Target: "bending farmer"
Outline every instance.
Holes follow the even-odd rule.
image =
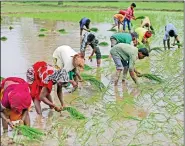
[[[30,126],[30,119],[28,111],[28,109],[31,105],[31,98],[30,94],[29,87],[26,81],[20,78],[14,77],[9,77],[5,79],[3,79],[1,85],[1,115],[4,132],[8,130],[8,125],[12,128],[14,128],[14,124],[11,122],[14,121],[20,120],[19,122],[20,124],[24,124]]]
[[[78,79],[81,80],[80,74],[81,70],[82,72],[84,67],[84,62],[85,62],[84,58],[79,52],[79,54],[75,51],[69,46],[65,45],[59,47],[54,51],[53,56],[54,60],[54,64],[57,69],[65,69],[68,73],[69,74],[74,74],[73,79],[74,77],[75,82],[79,83],[78,82]],[[72,80],[72,77],[71,79],[69,75],[70,80]]]
[[[52,98],[50,94],[52,90],[52,86],[56,84],[57,84],[57,94],[60,101],[62,108],[64,105],[64,101],[62,91],[62,85],[66,85],[69,81],[75,88],[77,85],[75,81],[70,81],[67,73],[65,69],[57,70],[52,66],[43,61],[41,62],[36,62],[32,67],[27,70],[27,75],[26,73],[27,79],[28,84],[29,82],[29,86],[31,93],[31,94],[36,110],[36,112],[40,115],[42,115],[40,102],[42,101],[46,104],[52,109],[54,108],[57,112],[61,111],[61,108],[60,108],[53,103]]]
[[[90,56],[89,57],[89,58],[92,62],[92,58],[95,52],[96,56],[97,64],[97,67],[99,67],[101,63],[101,54],[98,44],[99,42],[96,38],[94,34],[88,32],[84,34],[84,37],[83,37],[81,46],[80,51],[83,56],[85,56],[85,53],[87,45],[90,45],[91,46],[93,50]]]
[[[145,48],[139,49],[129,44],[120,43],[116,45],[110,50],[110,53],[113,59],[116,66],[117,71],[116,74],[115,81],[115,85],[117,85],[122,69],[123,71],[123,77],[122,81],[125,82],[126,76],[129,69],[129,71],[130,75],[132,79],[133,79],[136,84],[137,82],[137,80],[134,73],[135,72],[137,76],[140,74],[134,67],[134,65],[137,58],[142,59],[147,56],[149,56],[148,50]]]
[[[177,31],[174,25],[170,23],[166,25],[165,28],[165,34],[163,40],[163,42],[165,50],[166,50],[166,40],[167,42],[168,49],[170,49],[170,37],[174,37],[174,41],[173,45],[175,45],[175,41],[177,41],[177,43],[180,43],[180,40],[179,42]]]

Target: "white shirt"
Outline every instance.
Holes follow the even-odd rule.
[[[166,41],[168,38],[169,40],[169,32],[170,30],[174,30],[175,35],[177,35],[177,31],[174,25],[170,23],[166,25],[164,38],[162,39]]]
[[[61,68],[67,69],[65,70],[68,72],[74,69],[73,62],[72,64],[73,58],[73,56],[77,54],[79,54],[73,50],[70,46],[64,45],[59,47],[54,51],[53,56],[53,57],[57,59],[56,65]]]

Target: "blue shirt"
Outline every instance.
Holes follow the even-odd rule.
[[[177,35],[177,31],[174,25],[170,23],[166,25],[165,30],[165,34],[163,40],[167,41],[165,40],[169,39],[170,35],[169,37],[169,31],[172,30],[174,31],[176,37]]]
[[[81,18],[80,24],[80,28],[83,28],[86,23],[87,19],[88,21],[89,19],[85,17],[82,19]]]

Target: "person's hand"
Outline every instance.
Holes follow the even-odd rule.
[[[6,121],[11,128],[13,129],[15,126],[11,121],[12,120],[8,119]]]
[[[89,56],[89,59],[92,63],[92,56]]]
[[[137,77],[141,77],[143,75],[139,72],[136,72]]]
[[[20,120],[18,124],[20,125],[24,125],[24,121],[22,120]]]
[[[92,30],[89,29],[86,31],[90,32]]]
[[[136,20],[136,17],[133,17],[133,20]]]
[[[71,82],[73,83],[71,83],[74,88],[78,87],[78,86],[77,82],[73,81]]]
[[[59,112],[63,109],[61,108],[56,106],[54,107],[55,111]]]

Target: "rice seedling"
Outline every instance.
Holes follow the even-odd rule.
[[[141,77],[144,77],[150,80],[156,81],[160,83],[162,83],[163,82],[161,78],[156,75],[152,74],[142,74]]]
[[[2,41],[6,41],[7,39],[8,38],[4,36],[2,37],[1,38]]]
[[[114,28],[112,28],[106,31],[112,31],[116,32],[117,30]]]
[[[72,117],[76,119],[85,119],[85,116],[78,111],[73,107],[65,107],[63,108],[64,112],[65,110],[69,112]]]
[[[152,47],[149,51],[149,52],[153,51],[160,52],[164,51],[160,48],[162,47],[155,47],[153,49]]]
[[[144,19],[146,17],[144,16],[139,16],[135,18],[137,19],[135,20],[140,19]]]
[[[40,140],[42,136],[46,135],[45,134],[39,130],[35,128],[30,127],[25,125],[18,125],[20,126],[16,126],[14,136],[15,137],[19,132],[24,136],[30,139],[31,140]]]
[[[84,70],[87,71],[92,70],[92,67],[91,67],[86,64],[84,66]]]
[[[101,82],[97,80],[94,76],[86,74],[82,73],[84,74],[81,74],[81,78],[82,77],[84,81],[88,81],[89,82],[101,91],[104,89],[105,89],[105,85]]]
[[[59,33],[63,34],[67,33],[65,29],[59,29],[58,32],[61,32]]]
[[[14,28],[11,26],[8,28],[11,30]]]
[[[97,32],[98,30],[98,28],[91,28],[90,31]]]
[[[173,44],[179,46],[177,47],[181,47],[184,46],[180,43],[177,43]]]
[[[48,30],[45,28],[41,28],[40,31],[43,32]]]
[[[107,46],[110,45],[106,42],[100,42],[99,45],[102,46]]]
[[[42,37],[46,36],[44,35],[46,34],[40,34],[37,36]]]
[[[0,77],[0,81],[1,81],[5,78],[2,77]]]
[[[101,59],[105,59],[109,58],[109,55],[101,55]],[[94,58],[96,58],[96,56],[91,57]]]

